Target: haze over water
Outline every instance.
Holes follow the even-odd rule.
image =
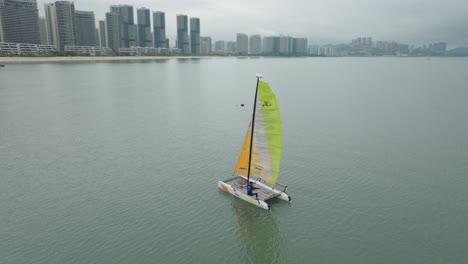
[[[468,103],[468,58],[268,58],[252,59],[218,58],[214,59],[173,59],[143,62],[91,63],[10,64],[0,71],[0,263],[337,263],[464,263],[468,258],[468,176]],[[217,189],[217,181],[231,176],[250,119],[257,72],[261,72],[276,94],[281,111],[283,134],[283,154],[280,181],[289,185],[288,192],[293,198],[292,204],[281,201],[274,202],[271,212],[260,209]]]

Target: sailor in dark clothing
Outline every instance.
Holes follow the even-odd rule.
[[[258,200],[258,195],[257,193],[253,193],[253,190],[258,189],[260,189],[255,187],[252,185],[254,184],[249,182],[247,186],[247,193],[250,197],[251,196],[255,195],[257,200]]]

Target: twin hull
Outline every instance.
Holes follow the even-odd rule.
[[[218,187],[224,191],[233,195],[252,204],[267,210],[270,210],[270,206],[264,201],[255,199],[254,196],[250,196],[238,190],[229,184],[226,183],[222,181],[218,181]],[[282,200],[288,201],[292,200],[291,199],[289,195],[285,193],[272,188],[271,187],[260,182],[249,181],[264,188],[274,192],[278,194],[278,198]],[[240,176],[244,179],[246,177]]]

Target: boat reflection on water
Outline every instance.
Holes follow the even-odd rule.
[[[287,246],[271,211],[262,210],[238,199],[234,199],[233,204],[234,210],[238,220],[239,228],[236,235],[240,244],[240,253],[241,263],[282,263],[282,252],[287,251]]]

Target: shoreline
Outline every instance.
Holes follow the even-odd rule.
[[[137,56],[107,56],[109,57],[101,56],[95,56],[97,57],[89,56],[65,56],[61,57],[0,57],[0,63],[4,64],[5,63],[11,64],[18,63],[32,63],[39,62],[37,63],[46,62],[95,62],[118,61],[130,61],[153,60],[158,60],[181,59],[192,59],[215,58],[222,58],[222,56]]]
[[[265,58],[418,58],[422,59],[441,58],[457,58],[457,56],[437,56],[433,57],[417,56],[340,56],[328,57],[316,56],[292,57],[270,56],[225,56],[209,55],[207,56],[68,56],[46,57],[0,57],[0,65],[12,64],[31,63],[65,62],[101,62],[124,61],[141,61],[164,60],[169,60],[200,59],[229,58],[252,59]]]

